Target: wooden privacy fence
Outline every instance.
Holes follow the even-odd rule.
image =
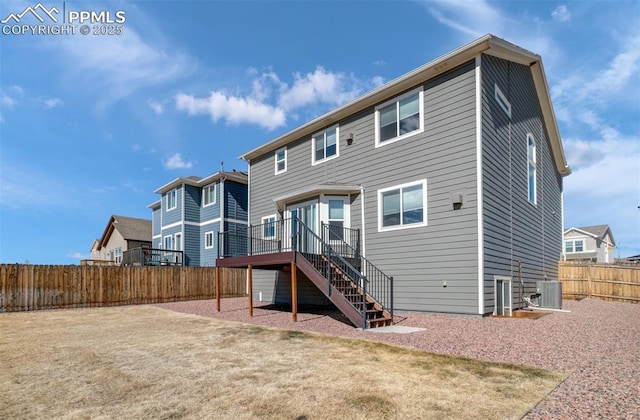
[[[640,303],[640,264],[597,264],[585,262],[560,262],[558,275],[562,285],[563,298],[579,298],[586,297],[614,301],[620,301]]]
[[[107,306],[154,303],[215,298],[215,267],[204,267],[165,266],[159,267],[140,266],[130,267],[96,266],[53,266],[41,265],[1,264],[0,269],[0,312],[26,311],[48,309]],[[221,277],[220,281],[221,297],[237,297],[246,296],[246,269],[220,268]]]

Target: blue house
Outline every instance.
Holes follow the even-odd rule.
[[[152,247],[160,249],[184,251],[183,264],[190,266],[214,266],[218,253],[218,231],[235,231],[240,228],[246,230],[248,211],[248,178],[246,173],[235,171],[229,172],[218,172],[204,178],[194,176],[177,178],[157,189],[154,193],[161,194],[161,199],[147,206],[152,210]],[[233,246],[224,243],[220,246]]]

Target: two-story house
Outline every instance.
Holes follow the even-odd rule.
[[[151,236],[152,224],[150,220],[116,215],[112,215],[109,219],[101,238],[93,242],[91,249],[91,259],[93,262],[102,261],[107,261],[119,266],[122,262],[124,253],[129,250],[143,246],[151,246]]]
[[[246,229],[248,213],[247,190],[247,174],[235,170],[231,172],[218,172],[204,178],[194,176],[177,178],[159,188],[154,192],[161,195],[161,199],[148,206],[152,212],[152,246],[157,249],[183,251],[183,264],[190,266],[214,266],[218,253],[218,231],[233,231],[239,228]]]
[[[562,208],[563,177],[570,173],[565,157],[540,56],[488,34],[242,155],[249,166],[250,245],[245,256],[228,254],[217,262],[221,266],[249,266],[268,270],[253,270],[254,296],[277,303],[291,301],[292,270],[296,270],[298,302],[315,303],[333,302],[358,326],[358,316],[369,320],[369,311],[381,309],[370,317],[388,319],[393,311],[425,311],[477,315],[506,314],[525,305],[526,298],[536,294],[536,280],[556,279],[563,241]],[[389,324],[368,322],[369,326]]]
[[[565,260],[580,260],[607,263],[614,263],[614,248],[616,244],[609,225],[594,225],[596,226],[574,227],[565,230],[564,235],[564,256]]]

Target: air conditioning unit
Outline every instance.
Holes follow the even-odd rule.
[[[537,292],[540,296],[539,301],[540,307],[544,308],[557,309],[562,309],[562,283],[558,281],[538,281],[536,286]]]

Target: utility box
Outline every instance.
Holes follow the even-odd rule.
[[[558,281],[538,281],[536,286],[537,292],[540,296],[539,301],[540,307],[544,308],[557,309],[562,309],[562,283]]]

